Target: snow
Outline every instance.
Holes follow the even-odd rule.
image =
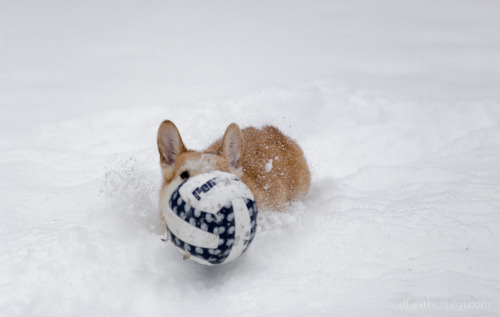
[[[266,163],[265,168],[266,172],[270,172],[272,170],[273,164],[273,159],[269,159],[268,163]]]
[[[500,38],[499,2],[486,0],[380,1],[188,1],[134,1],[70,2],[53,0],[0,3],[0,316],[305,316],[444,316],[467,315],[498,316],[500,312]],[[174,247],[164,242],[158,218],[159,168],[155,134],[162,119],[175,121],[187,146],[199,150],[223,134],[230,121],[245,126],[275,124],[302,145],[313,174],[310,194],[281,213],[261,210],[254,242],[243,257],[221,267],[207,267],[182,259]]]

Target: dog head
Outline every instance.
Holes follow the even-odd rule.
[[[158,146],[163,181],[160,198],[160,205],[166,203],[170,197],[171,193],[183,182],[192,177],[204,173],[217,170],[234,174],[239,177],[242,175],[241,160],[243,148],[243,137],[240,128],[234,123],[228,126],[223,138],[215,143],[203,152],[188,150],[184,144],[177,128],[173,122],[167,120],[162,122],[158,130],[157,142]]]

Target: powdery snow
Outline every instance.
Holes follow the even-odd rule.
[[[270,158],[267,164],[266,162],[265,168],[266,172],[270,172],[272,170],[273,164],[273,160],[271,159]]]
[[[0,16],[0,66],[0,316],[10,316],[432,316],[496,316],[500,314],[500,100],[500,49],[498,3],[485,1],[428,1],[402,4],[387,0],[375,2],[359,1],[292,1],[187,3],[149,2],[139,5],[131,2],[75,3],[1,3]],[[230,121],[245,126],[275,124],[302,145],[313,174],[310,194],[281,213],[260,210],[256,237],[244,257],[221,267],[207,267],[185,260],[164,238],[158,220],[158,193],[161,180],[155,134],[162,119],[175,121],[188,148],[201,149],[222,135]]]

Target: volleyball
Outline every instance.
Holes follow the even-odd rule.
[[[164,212],[169,240],[188,258],[205,265],[217,265],[227,263],[236,259],[245,252],[253,240],[256,232],[258,209],[253,195],[249,188],[239,178],[232,174],[218,171],[213,171],[189,178],[178,186],[171,194],[168,205]]]

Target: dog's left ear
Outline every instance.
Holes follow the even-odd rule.
[[[187,151],[186,147],[185,147],[179,132],[177,128],[173,122],[166,120],[160,126],[158,130],[157,141],[160,158],[161,165],[167,168],[173,168],[178,155],[183,152]]]
[[[228,127],[224,135],[222,145],[222,151],[223,155],[227,158],[230,167],[234,169],[238,169],[241,165],[240,161],[242,156],[244,143],[242,133],[238,125],[232,122]]]

